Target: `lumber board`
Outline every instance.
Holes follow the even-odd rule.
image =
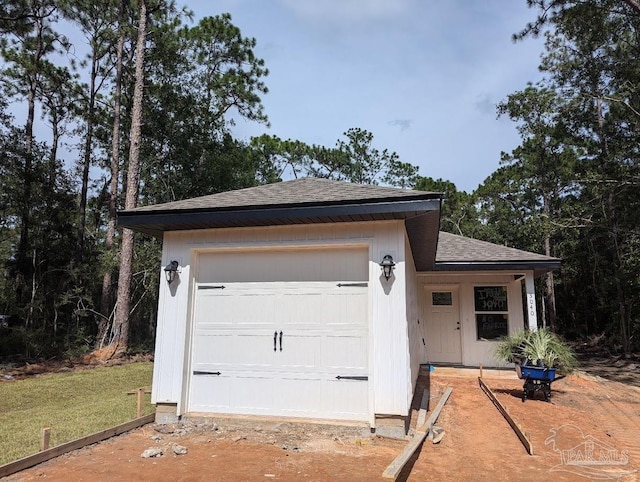
[[[127,391],[126,394],[129,395],[134,395],[138,393],[141,389],[143,390],[145,394],[149,394],[152,393],[152,389],[149,387],[142,387],[140,388],[135,390]]]
[[[431,428],[436,421],[441,411],[452,392],[452,388],[448,386],[435,409],[430,414],[425,423],[418,427],[413,437],[401,452],[383,472],[383,477],[396,479],[408,461],[419,448],[422,444],[427,436]]]
[[[417,419],[416,426],[417,427],[424,425],[429,406],[430,396],[429,389],[425,389],[423,392],[423,396],[421,402],[420,408]]]
[[[533,455],[533,444],[516,421],[512,418],[507,409],[497,398],[493,392],[483,380],[482,378],[478,378],[480,386],[485,393],[494,404],[498,410],[508,422],[518,437],[529,454],[529,455]]]
[[[49,460],[63,454],[86,446],[129,431],[152,422],[155,420],[155,412],[119,425],[57,446],[30,456],[28,456],[10,463],[0,466],[0,478],[7,476]]]
[[[452,388],[448,387],[443,394],[440,400],[425,422],[422,426],[417,427],[417,432],[422,432],[420,431],[428,432],[435,423],[442,409],[446,403],[450,396],[452,392]]]

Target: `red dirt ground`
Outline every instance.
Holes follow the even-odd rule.
[[[528,455],[514,432],[478,385],[478,371],[443,368],[438,367],[420,381],[430,388],[432,409],[446,388],[451,385],[453,392],[437,423],[447,432],[437,446],[427,441],[401,474],[400,480],[526,481],[616,479],[627,482],[640,479],[640,388],[583,375],[570,377],[553,383],[551,404],[538,399],[521,402],[522,385],[513,372],[485,370],[483,378],[532,440],[535,456]],[[103,481],[171,480],[176,481],[297,480],[381,480],[382,473],[407,442],[372,436],[363,428],[292,423],[279,420],[245,420],[216,418],[189,421],[173,426],[148,425],[129,433],[71,453],[11,476],[6,480]],[[162,447],[165,452],[162,457],[145,459],[140,454],[149,447]],[[171,451],[174,443],[188,448],[188,454],[176,456]],[[592,453],[584,454],[585,441],[594,447]]]

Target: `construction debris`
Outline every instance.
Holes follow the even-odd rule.
[[[175,455],[183,455],[187,454],[188,451],[187,447],[176,444],[175,444],[172,446],[172,450]]]
[[[478,379],[480,386],[499,411],[507,421],[523,444],[529,455],[533,455],[533,444],[526,434],[515,420],[511,416],[506,407],[498,400],[493,392],[483,380],[480,376]]]
[[[445,434],[444,428],[437,426],[434,425],[430,431],[429,430],[428,439],[434,444],[436,444],[440,442],[443,438]]]
[[[142,459],[143,458],[153,458],[162,456],[164,453],[163,449],[159,447],[151,447],[147,449],[141,454]]]
[[[438,443],[444,435],[444,431],[439,426],[437,436],[434,425],[441,411],[452,392],[452,388],[448,387],[445,391],[437,406],[429,415],[425,423],[417,428],[412,438],[403,450],[385,470],[382,475],[385,478],[389,478],[396,479],[406,464],[420,447],[431,431],[434,432],[433,437],[434,443]]]

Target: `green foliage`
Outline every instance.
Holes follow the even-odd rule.
[[[578,366],[577,359],[571,348],[554,333],[547,329],[540,329],[535,331],[521,331],[502,339],[495,348],[494,354],[497,358],[506,362],[537,365],[541,363],[547,367],[555,367],[560,374],[569,374]]]
[[[65,373],[47,374],[25,379],[0,383],[0,465],[38,452],[41,429],[51,427],[51,447],[115,426],[133,419],[136,415],[136,397],[125,393],[151,384],[152,372],[152,363],[134,363],[127,365],[95,368]],[[152,413],[154,407],[149,403],[144,403],[144,414]]]
[[[572,184],[559,198],[559,208],[564,215],[556,217],[557,228],[554,234],[557,255],[563,257],[566,268],[558,284],[559,301],[558,312],[563,332],[588,335],[605,332],[621,351],[629,352],[639,345],[640,335],[636,327],[639,318],[640,290],[637,280],[639,241],[640,202],[638,197],[640,178],[640,84],[640,7],[634,2],[607,0],[530,0],[528,4],[538,12],[537,18],[515,37],[537,35],[546,30],[546,49],[540,68],[548,74],[549,87],[562,102],[552,110],[553,124],[562,126],[561,136],[553,135],[573,151],[577,159],[571,162],[568,176],[561,172]],[[542,173],[554,167],[537,161]]]
[[[528,332],[523,331],[519,331],[511,335],[503,338],[502,338],[495,348],[494,354],[497,359],[505,361],[509,363],[521,363],[523,356],[522,350],[523,352],[524,343],[528,335]]]
[[[346,181],[354,183],[375,185],[380,183],[403,188],[412,188],[419,178],[417,166],[400,161],[397,154],[386,149],[380,151],[373,146],[373,134],[361,128],[352,128],[344,133],[346,140],[338,140],[335,148],[306,144],[300,141],[283,140],[275,136],[263,135],[252,139],[251,147],[255,154],[260,177],[269,183],[287,176],[296,177],[315,177]]]
[[[40,0],[33,2],[16,2],[0,7],[1,53],[6,63],[2,78],[3,98],[21,102],[30,115],[25,129],[17,129],[0,104],[0,129],[3,157],[0,170],[4,183],[0,198],[0,254],[4,276],[0,277],[0,314],[11,315],[0,348],[0,356],[33,358],[81,354],[94,344],[98,322],[113,319],[109,304],[101,305],[103,273],[110,272],[112,282],[117,279],[119,235],[109,250],[104,245],[108,211],[110,176],[109,163],[113,117],[114,44],[122,33],[125,44],[120,150],[120,173],[126,173],[129,141],[126,137],[131,119],[134,58],[131,54],[135,42],[138,10],[135,5],[115,0],[55,2]],[[150,204],[245,187],[261,182],[260,169],[267,169],[246,145],[233,139],[227,130],[235,115],[267,124],[260,97],[268,91],[263,81],[268,73],[263,61],[253,54],[257,40],[243,37],[228,14],[202,19],[195,27],[182,24],[188,14],[177,10],[172,0],[149,1],[149,26],[141,156],[141,203]],[[160,249],[159,241],[139,235],[134,260],[130,329],[132,344],[138,349],[151,349],[155,335]],[[76,142],[81,137],[79,171],[62,163],[58,150]],[[34,137],[34,112],[41,111],[51,127],[50,143]],[[77,61],[80,48],[69,43],[73,37],[88,41],[89,55]],[[88,85],[79,85],[75,69],[83,71]],[[60,35],[62,18],[66,29],[75,29],[76,35]]]
[[[480,231],[479,215],[476,205],[474,195],[463,191],[458,191],[454,183],[450,181],[439,179],[435,180],[429,177],[419,177],[414,188],[422,191],[443,193],[443,197],[440,215],[440,229],[443,231],[474,238],[481,237]]]

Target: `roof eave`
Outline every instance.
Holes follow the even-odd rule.
[[[534,270],[536,277],[552,271],[561,269],[561,260],[557,259],[550,259],[548,260],[538,260],[490,261],[436,261],[435,266],[435,271],[529,271]]]
[[[408,219],[430,211],[438,211],[441,199],[424,199],[398,200],[381,202],[304,206],[273,207],[244,209],[185,211],[179,210],[159,212],[149,211],[123,211],[118,214],[118,226],[161,237],[163,232],[196,229],[259,226],[344,221],[353,221],[355,217],[369,216],[378,219]]]

